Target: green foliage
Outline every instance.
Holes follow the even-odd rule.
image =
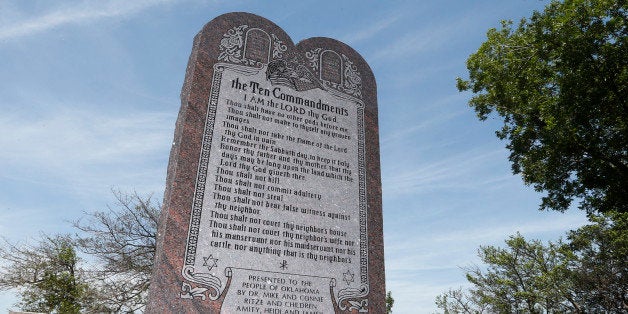
[[[451,289],[441,295],[437,296],[435,302],[438,307],[439,308],[444,310],[444,314],[457,314],[461,313],[470,314],[479,314],[487,311],[487,304],[481,301],[477,293],[473,290],[465,292],[462,288],[457,289]]]
[[[579,301],[591,312],[602,312],[608,309],[617,309],[622,308],[628,312],[628,213],[611,213],[606,216],[591,216],[592,224],[568,233],[569,248],[577,258],[577,263],[572,264],[573,272],[573,279]]]
[[[458,90],[475,93],[469,103],[482,121],[493,115],[500,117],[504,123],[496,136],[507,141],[513,173],[522,175],[525,182],[544,194],[540,209],[567,210],[575,200],[589,214],[592,224],[570,232],[565,242],[543,244],[538,241],[528,241],[518,234],[506,240],[506,248],[480,247],[479,256],[487,267],[467,269],[466,275],[473,288],[450,290],[437,298],[437,305],[447,313],[515,313],[571,312],[576,313],[623,313],[628,311],[628,145],[628,3],[622,0],[566,0],[552,2],[541,12],[534,12],[530,18],[519,22],[503,21],[501,28],[488,30],[487,39],[467,61],[469,80],[457,79]]]
[[[541,12],[534,12],[530,18],[521,20],[516,27],[512,22],[503,22],[501,28],[488,30],[487,39],[467,61],[469,80],[457,79],[459,91],[470,91],[475,94],[469,103],[482,121],[494,113],[503,119],[504,124],[497,136],[508,141],[513,172],[522,175],[525,183],[547,194],[542,198],[541,208],[565,211],[576,198],[580,203],[580,208],[590,213],[613,211],[628,212],[628,113],[628,2],[621,0],[568,0],[563,2],[554,1]]]
[[[386,313],[388,314],[392,313],[392,308],[394,304],[394,298],[393,300],[390,290],[386,295]]]
[[[25,247],[19,247],[8,243],[0,249],[0,258],[9,262],[2,270],[2,279],[0,279],[0,288],[6,289],[20,287],[21,301],[19,305],[23,310],[36,312],[55,313],[78,313],[85,306],[88,287],[80,275],[80,271],[77,267],[78,260],[71,237],[58,235],[54,237],[44,235],[37,246]]]
[[[486,246],[480,247],[478,255],[485,265],[481,268],[477,266],[466,269],[466,276],[472,287],[465,291],[461,289],[448,291],[436,298],[436,305],[447,313],[623,313],[628,311],[628,261],[626,257],[628,250],[628,213],[610,213],[591,217],[591,224],[569,232],[567,242],[550,242],[546,245],[536,240],[528,241],[519,234],[512,236],[507,240],[505,248]]]
[[[16,289],[20,291],[21,301],[18,306],[23,310],[50,313],[128,313],[141,312],[145,305],[154,257],[158,214],[160,206],[152,201],[150,197],[140,197],[135,193],[129,194],[113,191],[118,203],[116,207],[104,212],[87,213],[84,218],[75,222],[74,227],[81,233],[73,236],[59,235],[53,237],[44,235],[37,246],[22,246],[5,241],[5,245],[0,247],[0,290]],[[77,250],[88,255],[97,262],[84,269],[79,267],[80,260],[77,255]]]
[[[567,264],[571,259],[560,250],[561,243],[545,246],[538,241],[526,241],[521,235],[517,234],[506,241],[507,249],[489,246],[480,248],[479,257],[489,267],[485,270],[476,267],[467,271],[467,280],[476,287],[475,293],[482,302],[489,304],[491,310],[503,313],[514,313],[523,311],[531,313],[536,313],[541,308],[551,311],[563,311],[567,310],[566,299],[566,293],[571,288],[568,279]]]

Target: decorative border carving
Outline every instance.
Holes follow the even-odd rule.
[[[359,72],[358,71],[356,66],[349,59],[346,55],[342,54],[342,57],[345,65],[344,68],[343,87],[344,91],[352,95],[360,98],[362,97],[361,92],[361,88],[362,80]]]
[[[217,60],[239,64],[243,64],[260,68],[265,65],[255,60],[248,60],[244,55],[245,45],[245,31],[258,30],[268,35],[271,40],[272,51],[271,54],[273,60],[283,59],[283,53],[287,51],[287,46],[273,33],[269,34],[263,30],[258,28],[251,28],[247,25],[240,25],[229,30],[224,34],[220,44],[220,53]],[[322,85],[338,90],[358,98],[362,99],[362,80],[361,75],[352,61],[346,55],[338,53],[332,50],[324,49],[319,47],[304,53],[309,62],[309,66],[319,75],[315,77],[320,78],[321,65],[323,53],[327,51],[333,52],[342,57],[342,82],[340,84],[326,80],[321,80]]]
[[[353,288],[349,288],[341,289],[338,293],[337,300],[338,301],[334,302],[335,312],[338,313],[342,311],[347,311],[351,312],[356,309],[358,313],[368,313],[368,307],[369,301],[367,297],[369,292],[369,288],[368,284],[362,284],[359,289]],[[332,291],[333,296],[333,288],[336,286],[334,281],[330,288]]]
[[[279,39],[279,37],[273,33],[269,34],[264,30],[257,28],[251,28],[247,25],[240,25],[229,30],[224,34],[219,47],[221,52],[218,57],[219,62],[220,61],[228,62],[253,66],[260,68],[266,65],[255,60],[250,60],[246,58],[244,53],[246,41],[245,38],[245,29],[247,33],[252,30],[258,30],[266,34],[270,38],[272,50],[270,53],[269,60],[274,59],[279,59],[283,57],[283,53],[287,51],[287,47],[283,41]]]
[[[185,279],[198,285],[200,287],[193,288],[188,282],[182,282],[182,291],[179,297],[186,299],[192,299],[195,297],[199,297],[204,301],[208,296],[210,300],[216,300],[221,296],[222,283],[220,279],[210,273],[202,272],[197,272],[193,266],[187,265],[182,268],[182,274]]]
[[[213,88],[209,100],[208,111],[206,117],[205,127],[203,135],[201,152],[197,174],[197,178],[196,182],[188,234],[188,238],[186,246],[185,261],[185,265],[189,265],[193,266],[195,262],[196,248],[198,240],[203,200],[205,191],[211,146],[219,94],[219,88],[214,91]],[[212,86],[218,85],[219,87],[222,77],[222,72],[225,70],[224,66],[216,66],[212,82]]]
[[[362,97],[362,80],[361,75],[354,64],[346,55],[334,52],[342,57],[343,76],[341,84],[325,80],[321,80],[324,86],[335,89],[361,99]],[[305,55],[309,62],[310,67],[320,75],[316,76],[320,78],[322,58],[323,53],[330,50],[319,48],[315,48],[305,53]]]
[[[271,33],[271,35],[273,42],[273,48],[272,55],[273,59],[277,59],[282,58],[283,54],[287,49],[287,47],[276,35]]]
[[[221,52],[217,60],[232,62],[237,63],[241,63],[243,58],[243,51],[244,41],[243,37],[244,29],[248,28],[248,25],[241,25],[231,29],[225,34],[224,34],[220,44],[220,50]]]
[[[319,70],[319,60],[320,62],[319,56],[322,52],[322,48],[315,48],[308,52],[304,52],[306,57],[310,63],[310,67],[314,69],[314,70],[318,72]]]

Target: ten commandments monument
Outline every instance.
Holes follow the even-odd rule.
[[[168,170],[166,189],[158,236],[155,266],[146,313],[385,313],[385,302],[381,196],[376,89],[373,73],[361,56],[345,44],[329,38],[310,38],[295,45],[282,29],[264,18],[246,13],[230,13],[218,17],[207,24],[195,38],[187,69]]]

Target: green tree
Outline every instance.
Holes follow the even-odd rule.
[[[391,314],[392,312],[392,308],[394,304],[394,300],[390,291],[386,294],[386,314]]]
[[[64,313],[133,313],[142,310],[145,306],[154,258],[157,223],[160,206],[152,201],[150,196],[144,197],[134,193],[125,193],[114,191],[117,203],[106,211],[87,212],[84,217],[73,224],[79,233],[72,235],[43,236],[39,243],[33,246],[23,246],[5,241],[5,245],[0,248],[0,289],[19,289],[21,301],[18,305],[21,309],[29,311]],[[77,251],[85,254],[90,263],[81,260],[77,255]]]
[[[488,311],[488,304],[480,299],[478,293],[474,290],[465,291],[461,288],[457,289],[450,289],[441,295],[437,296],[435,302],[438,308],[442,309],[445,314],[480,314]]]
[[[541,12],[534,12],[529,19],[522,19],[516,27],[510,22],[503,22],[501,29],[489,29],[487,39],[467,61],[469,80],[458,78],[457,84],[459,91],[470,91],[475,94],[469,103],[482,121],[494,113],[504,120],[503,127],[496,132],[499,138],[507,140],[513,172],[522,175],[525,183],[534,186],[536,191],[545,192],[540,208],[564,211],[577,199],[580,208],[590,213],[612,211],[627,212],[628,206],[628,56],[628,3],[622,0],[567,0],[563,2],[553,1]]]
[[[628,225],[628,213],[613,213],[603,216],[593,216],[591,224],[568,233],[567,242],[550,242],[546,245],[536,240],[529,241],[518,234],[507,239],[505,248],[486,246],[480,247],[478,254],[484,265],[465,269],[467,280],[472,284],[469,289],[450,290],[436,298],[436,305],[446,313],[624,313],[628,311]]]
[[[568,301],[568,294],[571,289],[567,269],[569,258],[560,251],[560,244],[550,244],[546,247],[539,241],[528,241],[518,234],[506,240],[507,248],[502,248],[490,246],[480,247],[478,255],[487,268],[474,267],[467,270],[466,276],[468,281],[474,285],[470,299],[478,299],[489,309],[493,312],[506,313],[515,313],[519,312],[534,313],[541,312],[541,308],[548,312],[560,312],[573,311],[576,307]]]
[[[0,248],[0,259],[6,262],[0,271],[0,289],[20,288],[21,303],[18,304],[23,310],[50,313],[78,313],[89,302],[88,298],[89,294],[88,286],[85,282],[82,269],[78,268],[79,259],[76,254],[72,240],[68,235],[49,236],[43,235],[39,243],[33,246],[18,246],[5,241],[5,245]]]
[[[605,216],[594,216],[590,218],[594,223],[568,233],[569,247],[576,258],[576,262],[571,265],[575,292],[574,295],[578,297],[581,304],[591,312],[602,312],[614,309],[623,309],[628,312],[628,213],[611,213]]]

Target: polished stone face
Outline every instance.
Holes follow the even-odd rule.
[[[151,286],[148,310],[158,312],[282,313],[289,311],[304,313],[338,313],[348,311],[382,312],[384,308],[383,244],[381,232],[381,194],[375,84],[370,70],[362,58],[346,45],[330,39],[316,38],[304,41],[296,47],[280,28],[265,19],[245,13],[232,13],[215,18],[197,35],[182,94],[182,103],[169,168],[154,278]]]
[[[334,312],[328,289],[333,279],[340,286],[358,289],[369,282],[360,282],[360,259],[367,260],[366,250],[360,251],[360,225],[366,225],[366,206],[365,191],[360,192],[360,173],[364,173],[364,154],[359,154],[358,143],[364,141],[364,130],[357,127],[362,124],[363,105],[359,101],[339,97],[319,88],[301,91],[273,83],[266,77],[267,67],[242,70],[230,64],[217,64],[215,75],[220,77],[211,88],[216,100],[216,111],[209,115],[205,133],[211,144],[206,146],[209,158],[201,161],[203,181],[196,188],[203,191],[196,246],[194,252],[193,272],[215,277],[223,283],[227,281],[226,268],[233,275],[231,286],[247,293],[238,295],[236,289],[229,289],[223,308],[234,308],[251,298],[251,292],[260,303],[282,305],[274,308],[288,308],[281,300],[301,300],[302,304],[326,313]],[[259,283],[260,278],[278,278],[278,284]],[[305,294],[292,291],[310,291]]]

